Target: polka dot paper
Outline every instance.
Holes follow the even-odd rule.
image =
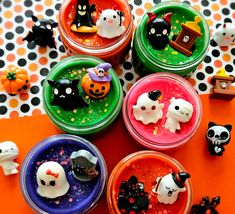
[[[9,65],[14,65],[22,68],[28,71],[31,87],[25,95],[16,95],[12,96],[6,93],[0,82],[0,118],[9,118],[45,114],[42,102],[42,89],[43,83],[50,69],[58,62],[67,56],[63,45],[59,36],[58,30],[54,28],[54,35],[57,48],[41,47],[37,46],[33,43],[28,43],[22,40],[28,33],[31,29],[33,23],[31,19],[31,15],[35,15],[39,18],[45,18],[57,21],[59,9],[62,1],[56,0],[1,0],[0,6],[0,76]],[[235,63],[235,45],[224,48],[216,46],[211,40],[207,56],[190,78],[189,81],[200,94],[209,94],[212,86],[210,82],[211,77],[223,66],[230,75],[235,75],[234,67]],[[183,2],[190,4],[196,9],[200,11],[206,18],[212,34],[218,25],[225,22],[232,22],[235,18],[235,0],[192,0]],[[140,77],[135,73],[132,65],[131,50],[125,62],[116,70],[122,85],[125,94]],[[153,6],[161,2],[161,0],[129,0],[136,26],[145,12]]]

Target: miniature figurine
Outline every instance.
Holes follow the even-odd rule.
[[[224,23],[223,25],[219,25],[217,29],[214,31],[213,38],[217,45],[220,46],[228,46],[235,42],[235,25],[231,23]]]
[[[152,193],[153,195],[157,195],[158,202],[166,204],[171,204],[175,203],[178,197],[178,195],[180,192],[184,192],[186,191],[186,187],[184,185],[186,179],[190,178],[190,175],[188,173],[184,172],[178,172],[180,173],[173,172],[162,177],[158,177],[156,180],[156,184],[154,188],[152,189]]]
[[[136,120],[141,121],[144,125],[151,123],[157,123],[159,119],[161,119],[163,114],[162,110],[164,106],[164,104],[162,103],[160,104],[158,100],[158,99],[161,95],[161,92],[158,90],[153,90],[155,91],[150,91],[152,92],[142,94],[138,97],[137,104],[132,107],[133,109],[133,114]]]
[[[49,46],[51,48],[56,48],[56,47],[53,35],[53,28],[56,28],[58,24],[58,23],[55,22],[51,20],[43,19],[39,19],[33,15],[31,16],[34,23],[34,25],[32,28],[32,33],[31,30],[25,38],[23,38],[23,42],[25,40],[29,42],[30,42],[34,41],[35,43],[36,44],[43,47]]]
[[[206,214],[209,209],[210,211],[210,213],[213,214],[218,214],[219,212],[215,209],[220,203],[220,196],[215,196],[217,197],[212,198],[211,203],[209,198],[210,197],[206,196],[204,197],[203,197],[200,203],[201,204],[196,204],[192,206],[190,214]]]
[[[175,41],[171,41],[170,44],[170,46],[178,51],[183,54],[187,56],[191,56],[192,54],[192,53],[191,49],[197,37],[201,37],[202,33],[201,34],[201,29],[198,24],[201,20],[202,19],[198,16],[196,16],[193,22],[189,21],[180,25],[182,26],[182,30],[180,33],[177,37]]]
[[[128,181],[129,182],[123,181],[121,184],[119,188],[118,201],[118,207],[121,213],[126,213],[124,214],[133,213],[141,213],[148,210],[149,202],[148,193],[144,191],[144,184],[139,182],[136,176],[131,176]]]
[[[188,122],[191,118],[193,113],[193,108],[192,104],[185,100],[180,98],[179,99],[175,99],[174,96],[170,101],[170,106],[169,104],[167,115],[167,119],[165,124],[165,128],[169,130],[170,132],[175,133],[177,129],[178,131],[181,129],[179,121],[184,123]]]
[[[171,19],[172,13],[168,13],[162,18],[157,18],[155,14],[152,13],[148,13],[149,19],[147,23],[147,38],[154,49],[160,50],[165,48],[168,43],[169,45],[169,39],[168,37],[171,31]]]
[[[37,185],[38,184],[37,192],[40,196],[52,199],[65,195],[68,191],[70,187],[66,177],[65,172],[63,168],[59,163],[52,161],[48,161],[39,166],[39,167],[36,174]]]
[[[54,95],[54,97],[51,103],[51,105],[55,105],[59,106],[63,109],[67,111],[71,111],[78,108],[78,107],[82,108],[85,107],[89,107],[89,106],[83,99],[79,94],[79,90],[78,90],[77,86],[79,82],[79,79],[72,80],[72,81],[68,79],[61,79],[57,81],[53,80],[48,80],[49,85],[53,87],[54,87],[53,93]]]
[[[108,70],[113,67],[112,66],[112,65],[108,63],[103,63],[97,66],[98,67],[88,69],[89,73],[88,73],[82,78],[82,82],[81,84],[83,89],[86,94],[93,98],[101,98],[106,96],[110,90],[110,82],[112,78],[112,76],[108,74]]]
[[[97,177],[99,173],[97,173],[99,172],[95,169],[98,161],[97,157],[93,156],[89,151],[84,150],[80,150],[76,152],[73,152],[70,157],[72,164],[72,173],[75,178],[81,181],[89,181]]]
[[[110,39],[113,38],[117,37],[124,33],[125,29],[125,27],[121,24],[125,21],[124,14],[122,11],[117,11],[110,9],[105,9],[107,10],[103,10],[96,24],[98,29],[98,30],[97,34],[102,37]]]
[[[19,164],[15,162],[14,163],[14,159],[16,159],[19,153],[19,152],[18,148],[14,142],[9,141],[5,141],[0,143],[0,165],[3,169],[4,175],[10,175],[18,173],[17,166],[18,168]]]
[[[93,33],[97,32],[97,28],[93,22],[92,23],[92,19],[91,14],[96,11],[96,5],[94,4],[90,5],[88,0],[77,0],[76,7],[75,7],[77,11],[76,12],[75,18],[72,24],[71,29],[72,31],[82,33]]]
[[[1,75],[1,82],[6,92],[10,94],[10,95],[14,95],[18,93],[22,94],[26,93],[26,90],[30,88],[30,84],[29,77],[27,73],[24,69],[16,67],[17,66],[11,65],[13,66],[9,66],[8,69],[3,72],[3,75]]]
[[[235,80],[235,77],[231,75],[226,74],[226,72],[224,68],[222,68],[212,77],[211,82],[212,85],[213,83],[212,93],[210,97],[215,98],[227,100],[232,100],[235,96],[235,91],[232,86],[232,84]]]
[[[230,141],[231,134],[230,134],[232,129],[232,125],[226,124],[228,125],[220,125],[216,124],[213,122],[209,122],[207,131],[206,136],[208,143],[209,152],[213,155],[220,156],[222,156],[223,152],[225,151],[224,146],[228,144]]]

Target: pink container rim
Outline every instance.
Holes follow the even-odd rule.
[[[166,150],[170,149],[177,148],[183,145],[194,135],[198,128],[200,124],[202,116],[202,107],[201,100],[195,89],[193,88],[187,80],[182,77],[178,76],[178,75],[165,72],[158,72],[160,73],[156,73],[148,75],[142,78],[135,83],[131,88],[126,95],[125,99],[124,99],[122,111],[124,122],[129,132],[136,141],[142,145],[148,148],[155,150]],[[144,137],[134,128],[128,114],[129,99],[132,93],[134,88],[138,85],[150,79],[155,79],[153,78],[162,79],[167,79],[182,84],[185,89],[190,93],[195,101],[197,111],[196,112],[195,122],[193,127],[186,137],[184,139],[176,141],[172,140],[171,142],[158,143]]]

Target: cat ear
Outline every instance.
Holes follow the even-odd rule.
[[[50,86],[55,87],[56,86],[56,82],[53,80],[47,80],[47,81]]]
[[[233,125],[227,124],[223,126],[227,129],[228,129],[229,132],[231,132],[232,128],[232,126]]]
[[[217,124],[213,122],[209,122],[208,124],[208,128],[212,127],[217,125]]]
[[[74,79],[76,80],[72,80],[72,85],[77,86],[79,82],[79,79]]]
[[[38,20],[38,18],[36,16],[32,15],[31,17],[33,22],[37,22]]]

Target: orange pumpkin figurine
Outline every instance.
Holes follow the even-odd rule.
[[[10,94],[10,95],[14,95],[18,93],[26,93],[26,91],[30,86],[29,78],[27,73],[28,72],[24,70],[13,65],[14,66],[9,66],[7,70],[4,71],[2,76],[1,77],[1,82],[6,92]]]
[[[83,76],[81,84],[83,89],[86,94],[93,98],[101,98],[105,97],[108,93],[110,89],[110,82],[112,78],[112,76],[108,74],[108,70],[113,67],[112,66],[112,65],[108,63],[103,63],[97,66],[98,67],[88,69],[88,73]]]

